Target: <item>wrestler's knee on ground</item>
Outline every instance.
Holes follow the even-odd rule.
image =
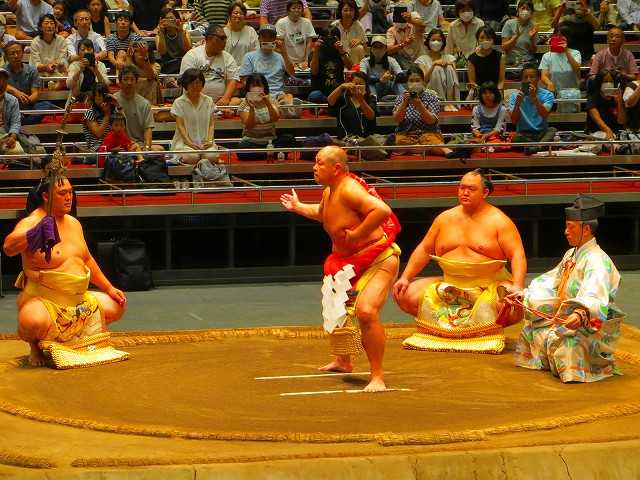
[[[101,292],[91,292],[97,299],[104,318],[105,323],[108,324],[116,321],[120,319],[124,312],[125,308],[117,303],[109,296]]]
[[[52,321],[46,308],[42,302],[35,298],[32,298],[23,302],[18,313],[18,334],[20,338],[28,342],[45,339],[51,327]]]

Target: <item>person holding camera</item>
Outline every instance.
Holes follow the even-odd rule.
[[[161,16],[158,28],[158,33],[155,38],[157,51],[161,57],[161,73],[166,74],[178,74],[182,58],[192,47],[189,33],[182,28],[182,22],[179,13],[171,8],[164,8],[161,12]]]
[[[440,104],[437,96],[425,88],[425,80],[423,70],[418,65],[411,65],[407,70],[407,91],[397,98],[393,112],[393,117],[398,123],[395,135],[395,145],[421,145],[444,144],[444,138],[441,133],[438,122],[438,116],[440,112]],[[453,155],[453,151],[445,147],[433,147],[425,151],[429,153],[449,156]]]
[[[417,12],[407,13],[407,7],[396,6],[393,10],[393,26],[389,28],[386,34],[387,40],[387,53],[391,56],[399,63],[403,70],[405,70],[416,61],[424,51],[423,39],[425,31],[424,22]]]
[[[72,63],[80,59],[79,50],[80,41],[87,39],[92,41],[95,56],[98,61],[106,60],[107,56],[107,49],[105,39],[99,34],[91,30],[91,17],[89,11],[83,8],[78,10],[74,14],[74,24],[76,31],[67,38],[69,42],[71,51],[71,56],[68,62]]]
[[[370,56],[363,59],[360,63],[360,71],[364,73],[368,78],[368,83],[373,90],[377,98],[382,100],[384,96],[401,94],[404,89],[399,82],[395,82],[396,76],[402,72],[400,65],[394,58],[389,56],[387,52],[385,35],[375,35],[371,41]]]
[[[107,84],[95,83],[93,87],[89,98],[90,106],[85,114],[83,122],[83,132],[87,150],[91,152],[97,152],[103,141],[107,133],[111,131],[112,121],[112,116],[117,104],[108,92]],[[88,157],[84,158],[86,163],[93,163],[96,161]]]
[[[316,41],[312,44],[311,64],[312,84],[312,90],[308,97],[309,102],[321,104],[327,102],[327,96],[337,87],[344,82],[344,67],[350,69],[353,63],[350,57],[339,38],[340,32],[334,27],[329,27],[327,30],[323,31]]]
[[[81,40],[78,48],[80,59],[70,64],[66,84],[67,88],[71,91],[71,96],[80,99],[87,96],[92,90],[96,83],[101,83],[107,85],[110,83],[105,65],[103,63],[96,60],[93,42],[89,38]]]
[[[553,127],[548,126],[547,119],[554,104],[554,94],[539,85],[540,75],[537,65],[533,64],[527,64],[523,66],[521,77],[522,82],[521,89],[511,95],[508,105],[512,122],[516,125],[516,133],[513,139],[513,143],[534,142],[548,142],[552,141],[557,130]],[[526,154],[532,154],[537,152],[540,148],[533,146],[528,146],[523,149]]]
[[[622,91],[620,88],[619,81],[613,73],[602,69],[590,83],[586,104],[587,116],[585,132],[588,134],[593,134],[597,132],[604,132],[607,140],[614,140],[619,131],[623,129],[626,121],[626,113]]]
[[[336,116],[338,129],[338,136],[342,139],[349,136],[354,136],[366,138],[370,135],[375,133],[377,112],[376,96],[371,95],[367,86],[367,75],[358,71],[353,73],[351,82],[341,84],[329,95],[327,100],[332,112]]]

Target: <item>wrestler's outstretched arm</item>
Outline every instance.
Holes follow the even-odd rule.
[[[299,201],[297,194],[293,188],[290,194],[283,194],[280,198],[281,203],[287,210],[301,215],[307,218],[318,221],[322,221],[321,213],[322,209],[322,202],[318,204],[310,204]],[[323,200],[324,198],[324,191],[323,193]]]
[[[393,286],[393,295],[396,302],[405,293],[411,281],[427,266],[430,261],[430,255],[435,254],[435,244],[442,221],[442,213],[434,221],[421,242],[412,253],[406,266],[402,274]]]
[[[84,236],[82,227],[79,221],[73,217],[67,215],[65,219],[70,219],[73,224],[78,239],[80,240],[83,253],[83,260],[90,272],[91,276],[91,283],[93,284],[106,294],[117,303],[121,306],[125,305],[127,301],[126,295],[120,290],[114,287],[106,277],[89,251]]]
[[[505,216],[505,220],[501,225],[498,231],[498,242],[506,257],[510,261],[513,280],[512,292],[517,293],[522,292],[527,271],[527,262],[525,253],[521,238],[516,226],[509,218]]]

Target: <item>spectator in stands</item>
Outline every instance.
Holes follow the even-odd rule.
[[[246,54],[242,65],[240,69],[240,77],[245,78],[252,74],[259,74],[264,75],[268,82],[271,95],[275,96],[281,106],[293,104],[293,95],[284,92],[284,78],[285,72],[291,75],[295,75],[294,67],[287,53],[283,40],[276,38],[277,34],[275,26],[268,24],[260,26],[259,35],[260,49],[254,52],[250,52]]]
[[[580,51],[582,62],[584,64],[590,64],[594,51],[594,31],[599,28],[599,23],[597,18],[593,15],[592,11],[587,5],[586,0],[579,0],[576,3],[573,13],[568,12],[568,15],[561,17],[559,24],[560,28],[567,40],[567,48]]]
[[[532,22],[539,27],[539,31],[546,32],[554,31],[558,25],[560,17],[562,16],[566,8],[565,0],[533,0]]]
[[[406,69],[417,60],[423,52],[424,23],[417,13],[411,13],[405,12],[398,15],[396,9],[394,9],[394,19],[393,26],[389,28],[386,34],[387,40],[387,53],[396,59],[402,68]],[[423,0],[415,0],[419,3]],[[437,0],[432,1],[437,2]]]
[[[449,24],[444,17],[442,8],[439,0],[412,0],[409,3],[409,11],[416,12],[419,16],[422,23],[423,31],[429,31],[435,28],[440,28],[446,32],[449,28]],[[397,21],[394,17],[394,23]],[[416,36],[418,36],[418,32],[416,32]]]
[[[456,0],[455,6],[456,20],[452,22],[449,28],[446,44],[445,53],[454,55],[456,58],[456,66],[461,68],[467,65],[467,57],[473,53],[477,44],[477,39],[476,34],[479,28],[485,25],[483,20],[475,16],[473,0]]]
[[[176,121],[176,128],[171,145],[171,150],[217,150],[214,140],[214,115],[216,107],[211,97],[203,93],[205,79],[201,70],[194,68],[189,68],[181,75],[180,82],[184,92],[172,105],[171,112]],[[217,153],[205,154],[197,153],[195,154],[181,154],[181,161],[190,164],[196,164],[202,157],[214,161],[218,159]]]
[[[131,45],[127,53],[127,65],[133,65],[138,71],[138,79],[136,92],[145,98],[153,105],[157,105],[161,103],[159,82],[160,66],[157,62],[153,61],[153,51],[150,51],[146,42]]]
[[[625,80],[635,80],[638,72],[638,68],[633,53],[624,47],[624,33],[622,29],[614,26],[608,30],[607,39],[608,48],[602,49],[594,56],[590,71],[590,76],[594,78],[601,70],[606,70],[616,77],[616,81]]]
[[[614,140],[619,131],[624,128],[626,120],[625,115],[626,113],[622,93],[619,82],[616,78],[615,74],[606,70],[600,70],[589,86],[586,108],[587,112],[587,116],[585,132],[588,134],[592,134],[596,132],[604,132],[608,140]]]
[[[542,82],[546,89],[552,92],[559,98],[568,98],[563,95],[563,90],[572,89],[579,89],[581,58],[580,51],[567,48],[567,38],[561,33],[556,33],[550,40],[550,51],[544,54],[540,63],[541,77]]]
[[[491,27],[483,26],[476,33],[478,45],[473,53],[468,57],[468,87],[470,92],[474,89],[476,89],[467,99],[472,99],[479,98],[477,94],[477,87],[487,82],[493,82],[501,92],[504,88],[506,57],[499,50],[495,48],[497,41],[497,36],[495,32]]]
[[[142,35],[150,34],[154,34],[157,30],[161,16],[163,0],[129,0],[130,8],[132,11],[132,20],[139,30]]]
[[[437,96],[425,89],[424,72],[416,65],[411,65],[407,70],[407,91],[397,98],[393,112],[393,117],[399,124],[396,130],[395,139],[395,145],[423,145],[444,144],[444,139],[440,131],[438,120],[438,116],[440,112],[440,104]],[[453,151],[445,147],[435,147],[426,150],[432,153],[450,156],[456,155]]]
[[[116,31],[107,38],[106,43],[108,55],[108,60],[118,72],[123,68],[126,62],[126,55],[130,46],[134,44],[143,43],[144,39],[138,34],[132,31],[131,26],[131,16],[129,12],[125,11],[120,11],[116,13],[115,23],[116,21]]]
[[[53,10],[53,14],[56,21],[56,32],[64,38],[66,38],[73,32],[73,28],[69,20],[66,15],[65,9],[65,5],[63,0],[56,0],[52,6]]]
[[[118,78],[121,89],[113,95],[119,106],[122,110],[127,120],[127,130],[128,134],[143,150],[147,151],[151,150],[160,151],[164,150],[160,145],[153,145],[152,134],[155,124],[151,109],[150,103],[143,97],[136,93],[138,80],[138,69],[131,65],[125,65],[119,73]]]
[[[535,54],[537,50],[538,35],[539,27],[532,22],[531,17],[533,9],[533,3],[529,0],[520,0],[517,9],[517,18],[509,19],[505,24],[502,31],[502,49],[507,55],[506,61],[508,65],[520,66],[535,60]]]
[[[522,68],[521,78],[522,82],[521,89],[511,95],[508,104],[512,122],[516,125],[516,134],[513,139],[513,143],[532,142],[551,142],[556,132],[556,128],[548,126],[547,119],[553,106],[554,100],[553,94],[539,85],[540,75],[537,65],[533,64],[527,64]],[[537,152],[539,147],[529,146],[524,149],[525,153],[530,154]]]
[[[57,33],[56,22],[55,17],[51,14],[46,14],[41,17],[38,24],[39,32],[37,36],[31,41],[30,48],[30,56],[29,63],[36,67],[41,77],[46,77],[66,75],[70,53],[70,45],[68,40]]]
[[[502,25],[509,17],[509,0],[474,0],[474,10],[476,15],[484,21],[486,25],[490,27],[495,31],[502,31]]]
[[[506,106],[502,105],[502,96],[498,87],[494,82],[489,81],[481,84],[479,90],[479,103],[473,107],[471,127],[474,142],[483,143],[504,143],[507,139],[506,134],[507,126],[509,119],[509,112]]]
[[[161,17],[158,27],[158,33],[155,38],[157,51],[161,57],[160,62],[162,74],[177,74],[180,70],[180,65],[183,57],[192,47],[190,35],[187,31],[182,28],[182,21],[178,12],[170,8],[164,8],[161,13]]]
[[[265,76],[258,74],[252,74],[245,79],[245,97],[239,108],[239,113],[243,126],[242,139],[237,148],[265,148],[270,143],[277,148],[295,148],[295,139],[288,135],[277,135],[276,128],[276,123],[280,117],[279,109],[277,100],[269,94],[269,86]],[[261,159],[261,154],[253,152],[253,153],[237,153],[238,160],[250,160]]]
[[[190,50],[183,58],[180,69],[181,74],[191,68],[196,68],[203,72],[205,80],[204,94],[211,96],[218,106],[238,105],[241,100],[233,95],[240,79],[238,66],[231,54],[224,50],[227,37],[222,27],[218,25],[209,25],[205,33],[205,43]]]
[[[340,33],[339,37],[344,49],[349,55],[352,62],[359,64],[364,56],[364,48],[367,42],[366,36],[363,28],[358,18],[358,8],[355,0],[341,0],[337,8],[336,16],[337,20],[332,24],[337,28]]]
[[[301,0],[289,0],[287,3],[287,16],[279,19],[276,24],[277,36],[284,39],[287,52],[294,66],[301,69],[307,69],[309,65],[309,59],[311,52],[311,46],[312,40],[316,35],[313,25],[309,19],[302,17],[304,8]]]
[[[6,63],[4,51],[5,46],[10,42],[17,40],[13,35],[6,33],[6,20],[4,15],[0,15],[0,59],[2,64]]]
[[[225,46],[225,50],[232,55],[238,66],[242,65],[246,53],[258,50],[259,46],[258,36],[255,29],[251,25],[247,25],[245,20],[247,9],[242,2],[232,2],[229,8],[229,16],[224,31],[227,36],[227,41]]]
[[[194,0],[193,5],[196,19],[200,19],[206,22],[210,25],[224,25],[227,19],[229,6],[232,2],[232,0]]]
[[[67,38],[70,45],[71,53],[70,63],[80,58],[79,51],[78,51],[80,42],[85,39],[92,41],[94,48],[96,59],[100,61],[107,59],[107,48],[105,40],[101,35],[91,30],[91,19],[89,11],[85,9],[78,9],[74,15],[74,23],[76,31]]]
[[[386,47],[386,35],[374,35],[371,41],[370,56],[363,59],[360,63],[360,71],[364,73],[368,78],[368,82],[377,98],[382,100],[386,95],[399,95],[405,90],[400,83],[395,81],[396,77],[402,70],[400,66],[396,60],[388,55]]]
[[[326,103],[328,95],[339,85],[344,82],[344,67],[351,68],[352,62],[342,43],[339,39],[339,31],[334,27],[329,27],[329,29],[322,31],[317,40],[312,43],[311,65],[312,83],[312,90],[309,95],[308,100],[313,103]]]
[[[602,19],[602,25],[613,24],[620,26],[624,30],[636,30],[640,29],[640,3],[636,0],[619,0],[615,2],[611,2],[611,6],[608,1],[602,1],[601,5]]]
[[[9,73],[9,85],[6,90],[18,99],[21,110],[38,110],[57,109],[59,108],[47,101],[38,101],[41,80],[37,70],[33,65],[22,63],[24,51],[23,45],[16,42],[10,42],[5,48],[5,52],[8,62],[4,67]],[[39,123],[42,119],[44,115],[27,115],[23,114],[21,121],[22,125]]]
[[[69,18],[74,18],[76,11],[87,8],[87,0],[64,0],[65,4],[65,9]]]
[[[86,7],[90,15],[91,26],[91,30],[105,38],[111,35],[111,28],[108,14],[108,8],[104,0],[91,0],[87,3]]]
[[[623,95],[623,99],[626,112],[626,128],[627,128],[635,132],[640,132],[640,81],[634,80],[626,83]]]
[[[108,152],[133,151],[141,151],[139,145],[130,139],[126,131],[126,117],[117,111],[111,115],[111,130],[104,136],[100,150]],[[136,156],[136,163],[140,163],[145,160],[141,154]]]
[[[97,83],[101,83],[105,85],[109,84],[106,67],[102,62],[96,61],[94,50],[93,42],[88,39],[80,40],[79,52],[80,58],[70,64],[66,84],[67,88],[71,91],[71,95],[77,99],[81,99],[87,96],[93,90],[93,86]]]
[[[91,152],[97,152],[106,134],[111,131],[111,120],[116,104],[113,99],[109,94],[106,84],[96,83],[93,87],[92,93],[90,97],[90,106],[85,113],[83,124],[83,132],[87,149]],[[96,161],[89,157],[85,157],[89,164]]]
[[[15,37],[19,40],[32,40],[38,33],[38,22],[41,16],[45,14],[52,14],[53,10],[50,4],[42,0],[8,0],[7,4],[10,10],[16,14],[16,32]]]
[[[18,102],[15,96],[6,92],[10,73],[5,67],[0,67],[0,108],[2,122],[0,125],[0,135],[6,139],[2,142],[2,149],[4,154],[18,154],[23,153],[23,149],[17,141],[17,136],[20,132],[21,124],[19,106]]]
[[[260,25],[270,24],[274,24],[281,18],[286,16],[287,12],[287,0],[262,0],[260,3]],[[311,13],[308,7],[306,0],[302,0],[304,9],[303,16],[309,20],[312,20]]]
[[[424,80],[428,88],[435,91],[440,99],[449,101],[456,100],[460,100],[460,92],[458,79],[455,64],[455,56],[442,53],[447,41],[443,33],[440,29],[434,29],[430,31],[425,40],[425,45],[427,49],[427,53],[416,60],[416,64],[421,68],[424,73]],[[444,106],[444,111],[457,111],[457,106],[448,104]]]
[[[348,136],[366,137],[375,133],[377,112],[377,104],[375,96],[370,93],[367,84],[367,76],[362,72],[357,71],[353,73],[351,82],[340,84],[329,96],[327,100],[332,112],[337,119],[338,133],[339,138],[343,139]]]

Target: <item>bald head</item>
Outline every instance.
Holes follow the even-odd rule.
[[[322,148],[317,155],[318,158],[324,160],[324,161],[333,165],[340,164],[344,167],[346,167],[348,163],[348,158],[346,153],[343,149],[339,147],[334,145],[330,145]]]

